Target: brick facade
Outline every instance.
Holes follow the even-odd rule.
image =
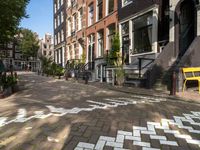
[[[103,35],[103,44],[104,54],[106,54],[106,51],[109,50],[107,46],[108,44],[107,35],[108,33],[107,29],[110,25],[114,25],[115,27],[116,32],[118,28],[118,23],[117,6],[117,0],[114,0],[114,11],[109,14],[106,14],[106,10],[107,6],[106,2],[108,1],[104,0],[103,1],[103,17],[98,22],[97,19],[97,1],[95,0],[88,0],[86,6],[87,4],[87,11],[86,9],[87,15],[87,22],[86,37],[87,37],[92,34],[94,35],[95,43],[95,57],[93,58],[98,58],[97,53],[97,49],[98,40],[97,42],[98,36],[97,38],[98,31],[102,30],[104,34]],[[94,8],[94,23],[92,25],[88,25],[88,19],[89,13],[88,15],[89,10],[88,9],[90,4],[93,4]],[[87,49],[88,47],[88,37],[87,39]]]

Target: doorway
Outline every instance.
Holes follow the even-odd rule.
[[[193,41],[195,37],[195,17],[196,19],[195,10],[195,5],[193,1],[194,0],[186,0],[181,3],[180,4],[179,9],[180,7],[179,18],[179,48],[179,52],[178,56],[181,57],[183,56]]]

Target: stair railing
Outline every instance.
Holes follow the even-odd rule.
[[[139,78],[143,77],[142,76],[142,70],[147,68],[152,64],[154,64],[152,63],[156,60],[155,59],[149,58],[140,58],[142,57],[138,58],[139,62],[138,64],[139,74]],[[150,61],[148,63],[143,66],[142,67],[143,61]]]

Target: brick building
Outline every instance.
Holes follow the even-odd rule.
[[[117,2],[117,0],[87,0],[86,5],[87,9],[86,10],[86,16],[87,20],[86,25],[87,25],[86,32],[86,36],[87,38],[86,43],[87,63],[91,63],[93,68],[95,69],[95,80],[99,80],[101,81],[105,80],[106,76],[105,69],[106,69],[105,65],[105,57],[110,49],[111,49],[111,45],[112,39],[115,33],[118,29]]]
[[[83,54],[85,49],[85,37],[86,19],[86,6],[85,4],[86,0],[68,0],[66,6],[66,27],[67,25],[66,32],[66,60],[69,60],[82,59]]]
[[[54,0],[54,59],[57,64],[59,64],[64,67],[65,66],[66,58],[65,54],[66,52],[66,19],[66,0]]]

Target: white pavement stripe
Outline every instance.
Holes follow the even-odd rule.
[[[185,139],[187,143],[192,144],[194,144],[200,147],[200,140],[194,139],[193,139],[191,135],[183,134],[181,134],[179,130],[174,130],[169,128],[169,125],[174,124],[172,125],[176,126],[181,129],[186,129],[191,133],[195,133],[199,134],[200,130],[195,130],[190,126],[185,126],[184,127],[183,122],[196,123],[194,119],[193,121],[191,117],[197,117],[197,115],[200,115],[200,113],[196,112],[192,112],[192,115],[188,114],[183,115],[188,117],[186,117],[174,116],[174,120],[165,119],[161,119],[161,123],[157,122],[147,122],[147,127],[135,126],[133,126],[133,131],[131,132],[120,130],[117,131],[117,135],[115,139],[115,137],[101,136],[98,141],[96,145],[101,150],[105,147],[103,146],[109,146],[114,148],[114,150],[124,150],[123,147],[125,140],[128,140],[133,141],[133,145],[140,146],[144,150],[158,150],[160,149],[151,147],[151,143],[142,141],[142,135],[149,135],[151,140],[158,140],[161,146],[162,145],[174,146],[178,147],[179,146],[177,142],[175,141],[169,141],[166,136],[157,135],[156,130],[156,129],[160,129],[164,131],[164,133],[170,134],[174,135],[175,138]],[[103,143],[101,142],[105,143],[100,147],[99,143]]]

